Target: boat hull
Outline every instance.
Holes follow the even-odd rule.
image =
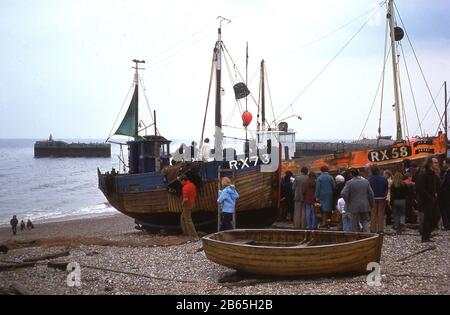
[[[159,229],[180,230],[180,215],[182,211],[182,199],[180,195],[166,187],[141,191],[120,191],[118,182],[122,180],[129,180],[132,184],[140,181],[145,181],[145,173],[143,180],[133,175],[112,175],[99,173],[99,187],[113,207],[124,214],[133,218],[146,229]],[[279,184],[278,172],[261,172],[258,167],[235,172],[235,185],[240,197],[236,205],[236,222],[238,227],[247,228],[258,228],[270,226],[275,220],[279,201],[278,182]],[[217,220],[218,206],[217,202],[218,192],[218,183],[217,178],[209,181],[205,181],[198,190],[196,205],[192,213],[193,221],[197,228],[208,232],[217,229]]]
[[[161,229],[170,230],[181,230],[180,225],[180,213],[151,213],[138,215],[124,212],[125,214],[134,218],[137,223],[148,229],[152,229],[157,230]],[[236,224],[237,228],[254,228],[271,226],[276,218],[276,208],[258,208],[239,212],[236,219]],[[197,229],[207,232],[217,231],[217,216],[215,213],[204,211],[197,211],[192,213],[192,220]],[[256,221],[255,218],[259,218]]]
[[[220,232],[203,238],[203,248],[208,259],[219,264],[245,273],[274,276],[310,276],[367,273],[367,267],[370,262],[380,262],[382,242],[382,236],[377,234],[363,233],[351,233],[324,231],[272,230],[236,230],[232,231]],[[322,240],[322,243],[332,243],[313,246],[294,245],[301,243],[305,238]]]

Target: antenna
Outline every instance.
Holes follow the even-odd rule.
[[[145,60],[139,60],[135,59],[131,61],[135,63],[135,66],[133,67],[132,68],[136,70],[134,80],[135,85],[138,85],[139,81],[138,72],[138,70],[145,70],[145,68],[139,68],[139,64],[145,64]]]
[[[131,67],[136,70],[134,78],[135,90],[135,94],[134,94],[136,98],[135,100],[136,104],[135,113],[135,133],[134,137],[136,141],[137,140],[139,135],[139,105],[138,107],[139,101],[139,91],[138,93],[139,85],[139,77],[138,70],[145,70],[145,68],[139,68],[139,64],[144,64],[146,60],[139,60],[135,59],[131,61],[135,63],[135,67]]]
[[[222,23],[225,22],[228,24],[230,24],[232,21],[231,20],[221,16],[218,16],[217,19],[219,19],[220,28],[222,28]]]

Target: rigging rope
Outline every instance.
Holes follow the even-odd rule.
[[[423,130],[418,111],[417,104],[413,88],[408,66],[406,60],[406,56],[403,47],[403,46],[400,42],[400,47],[404,58],[403,59],[406,71],[410,89],[412,97],[416,115],[419,126],[421,136],[423,137],[424,135]]]
[[[298,51],[308,47],[317,43],[327,38],[353,23],[377,9],[386,3],[386,1],[382,1],[376,6],[366,11],[360,15],[346,23],[340,26],[334,30],[314,40],[296,48],[289,52],[283,55],[269,59],[273,61],[292,54]]]
[[[132,83],[123,102],[119,112],[116,118],[111,130],[107,139],[105,142],[109,142],[108,141],[111,137],[118,119],[121,113],[127,99],[134,85],[134,83]]]
[[[337,53],[321,70],[312,80],[300,93],[300,94],[296,96],[290,105],[286,106],[286,107],[276,119],[278,119],[288,110],[290,106],[294,106],[293,105],[313,84],[326,70],[334,61],[347,47],[353,40],[364,28],[368,23],[372,17],[373,16],[378,12],[381,7],[380,5],[377,10],[372,14],[358,30],[345,44]]]
[[[387,57],[391,50],[391,47],[389,47],[389,53],[387,48],[388,40],[389,23],[387,19],[386,22],[385,38],[384,57],[384,61],[382,75],[382,88],[381,95],[380,108],[379,121],[378,130],[379,138],[377,139],[381,139],[381,134],[382,128],[381,130],[382,118],[383,108],[384,96],[385,76],[386,65],[387,61]]]
[[[225,124],[222,126],[229,128],[238,130],[245,131],[245,127],[238,127],[229,125],[225,125]],[[248,131],[253,132],[257,132],[257,130],[249,129],[247,128]]]
[[[249,85],[251,85],[254,80],[259,72],[260,72],[260,69],[257,67],[255,71],[251,76],[249,80],[248,86]]]
[[[145,86],[143,82],[143,78],[139,75],[139,81],[141,85],[146,102],[146,104],[153,122],[154,125],[155,123],[155,119],[152,113],[148,99],[146,92],[146,90]],[[155,126],[157,134],[161,135],[161,134],[157,126]],[[144,129],[146,129],[151,126],[149,126]]]
[[[265,75],[265,79],[267,84],[267,86],[271,106],[272,114],[275,121],[275,113],[272,98],[269,82],[268,77],[267,66],[265,66],[265,72],[264,70]],[[270,126],[271,125],[267,126],[270,127]]]
[[[226,57],[226,55],[224,55],[224,59],[231,83],[232,83],[233,86],[236,82],[233,77],[233,75],[231,72],[231,68],[228,61]],[[244,113],[243,107],[242,106],[240,102],[240,100],[235,100],[235,104],[233,112],[232,110],[233,115],[234,115],[236,107],[238,108],[241,115]],[[233,63],[233,68],[235,71],[235,76],[236,80],[238,79],[237,76],[238,73],[240,77],[240,75],[239,71],[233,61],[231,60]],[[250,132],[251,137],[253,137],[254,136],[252,132]]]
[[[143,77],[139,75],[139,81],[141,85],[146,102],[146,104],[153,122],[154,124],[154,119],[150,106],[147,95],[145,86],[143,81]]]
[[[233,86],[234,85],[238,79],[238,74],[242,80],[242,77],[234,62],[228,52],[227,51],[228,56],[231,60],[232,63],[233,61],[233,68],[235,71],[235,78],[234,80],[233,75],[231,72],[231,68],[229,62],[227,58],[227,55],[224,54],[224,59],[228,73],[230,81],[231,82]],[[228,117],[226,121],[227,124],[230,118],[232,118],[235,112],[236,106],[236,104],[238,108],[241,115],[245,112],[244,111],[240,102],[240,100],[235,100],[235,106],[234,106],[232,111]],[[253,137],[253,134],[250,135]],[[221,46],[224,47],[224,45]]]
[[[260,131],[261,124],[260,121],[260,117],[262,114],[262,108],[260,111],[261,106],[262,94],[262,82],[263,78],[260,76],[258,92],[258,96],[257,109],[258,107],[257,114],[257,130]]]
[[[440,119],[445,121],[445,111],[442,115],[442,119],[441,117]],[[446,102],[445,106],[447,109],[449,102],[450,104],[450,99]],[[440,126],[438,126],[438,128],[435,134],[439,134],[438,133],[440,130]],[[445,134],[447,134],[447,130],[445,130]],[[445,87],[445,82],[444,85]]]
[[[430,96],[433,101],[434,106],[439,118],[441,117],[441,115],[433,97],[432,93],[427,80],[426,79],[424,72],[421,65],[419,61],[413,45],[406,28],[404,24],[398,9],[395,3],[394,4],[395,8],[398,16],[400,20],[407,38],[410,45],[416,61],[420,70],[423,79],[424,79],[428,92]],[[441,118],[439,126],[443,125],[442,119]]]
[[[192,34],[186,37],[175,44],[166,49],[163,50],[150,58],[149,57],[149,61],[153,62],[153,60],[157,59],[161,56],[175,48],[198,34],[204,29],[213,23],[217,22],[216,21],[216,19],[212,19],[212,20],[192,33]]]
[[[384,63],[382,72],[378,85],[373,102],[371,106],[371,108],[367,117],[364,125],[361,132],[360,137],[359,135],[359,140],[361,140],[366,127],[369,120],[374,107],[379,93],[382,82],[384,82],[385,72],[385,67],[388,60],[388,56],[391,50],[391,48],[389,48],[387,55],[386,53],[384,59]]]
[[[441,130],[441,126],[439,125],[435,133],[433,134],[439,134],[437,133]],[[440,118],[441,120],[445,119],[445,113],[443,113],[442,116],[442,118]],[[434,125],[437,123],[433,124]]]
[[[425,120],[429,113],[433,108],[433,104],[435,104],[435,101],[440,95],[444,86],[444,83],[443,83],[440,88],[440,89],[437,94],[433,99],[433,101],[430,105],[426,113],[421,121],[421,124],[423,124],[424,120]],[[416,134],[418,130],[418,127],[414,133],[415,134]]]
[[[231,70],[227,58],[226,60],[226,56],[223,57],[225,58],[223,58],[225,62],[229,77],[230,81],[232,85],[235,85],[235,81],[231,72]],[[235,100],[235,106],[236,104],[239,108],[239,109],[241,115],[243,114],[243,110],[239,100]],[[234,69],[237,70],[235,66],[234,64]],[[221,88],[220,86],[219,88]],[[235,73],[236,75],[236,72]]]
[[[204,40],[216,32],[209,32],[198,40],[190,44],[185,47],[181,48],[173,53],[174,54],[169,55],[166,57],[158,61],[149,64],[148,67],[154,67],[165,62],[165,61],[169,60],[184,51],[190,48]]]
[[[233,106],[233,107],[228,116],[227,117],[226,121],[225,119],[225,124],[228,124],[229,122],[233,117],[236,111],[237,107],[238,106]]]
[[[202,148],[203,144],[205,127],[206,125],[207,114],[208,110],[210,97],[212,84],[212,81],[214,73],[214,66],[215,52],[213,52],[213,55],[211,64],[211,68],[209,85],[206,103],[206,105],[203,123],[201,136],[200,143],[200,149]]]
[[[235,67],[236,64],[230,54],[227,48],[223,42],[222,44],[222,48],[223,46],[224,51],[228,56]],[[252,93],[249,94],[257,108],[258,112],[260,110],[259,105],[254,97]],[[244,82],[244,80],[239,70],[240,69],[235,68],[242,82]],[[266,122],[269,126],[269,123],[266,119]]]
[[[445,108],[447,109],[449,102],[450,104],[450,98],[449,100],[445,102]],[[446,121],[445,120],[446,112],[445,114],[445,111],[442,115],[441,121],[442,120]],[[435,134],[437,134],[439,132],[440,128],[440,126],[439,126]],[[445,130],[445,133],[447,136],[447,131],[449,130]],[[445,81],[443,85],[445,86]],[[445,129],[445,125],[444,128]]]
[[[400,69],[399,65],[400,61],[399,59],[397,63],[398,74],[398,78],[400,97],[400,109],[402,113],[403,123],[404,128],[406,128],[406,134],[407,138],[411,138],[409,136],[409,128],[408,126],[406,113],[403,95],[402,86],[400,76]]]
[[[226,66],[229,76],[230,80],[233,86],[235,84],[229,63],[226,57],[226,55],[224,55],[224,58]],[[235,100],[235,104],[239,109],[241,115],[243,115],[244,111],[242,106],[240,102],[240,100]],[[238,79],[237,76],[238,73],[240,77],[240,75],[239,71],[237,68],[235,64],[229,55],[228,53],[228,55],[233,63],[233,69],[235,70],[235,74],[236,80]],[[234,111],[233,109],[232,113],[234,116],[236,106],[234,106]],[[250,136],[253,137],[255,136],[253,134],[250,130]],[[244,130],[248,130],[248,128],[244,128]],[[228,123],[228,118],[226,122]]]

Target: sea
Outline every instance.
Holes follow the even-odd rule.
[[[34,142],[44,139],[0,139],[0,226],[8,225],[12,216],[16,215],[19,221],[30,219],[34,222],[47,222],[64,221],[88,217],[96,217],[119,213],[107,201],[103,194],[98,188],[97,167],[101,172],[110,171],[113,167],[117,170],[122,170],[121,163],[118,157],[120,153],[120,145],[111,144],[111,158],[34,158]],[[64,141],[68,143],[102,143],[105,139],[54,139]],[[171,150],[178,147],[183,143],[191,143],[183,140],[173,140]],[[127,147],[123,146],[124,160],[127,161]]]
[[[118,145],[112,145],[112,151],[111,158],[34,158],[34,144],[38,139],[0,139],[0,225],[8,224],[13,215],[17,215],[18,220],[47,221],[61,221],[76,218],[106,215],[117,213],[115,209],[111,207],[102,193],[98,188],[97,167],[103,172],[110,171],[113,167],[119,170],[119,160],[117,156],[120,150]],[[103,142],[105,140],[59,139],[68,142]]]

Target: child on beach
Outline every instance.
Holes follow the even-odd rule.
[[[220,229],[221,231],[230,230],[234,228],[232,223],[233,215],[235,211],[236,201],[240,197],[231,181],[228,177],[223,177],[221,183],[224,189],[221,191],[217,202],[222,205],[221,220],[221,224]]]
[[[345,232],[349,232],[350,230],[350,219],[348,216],[348,214],[345,209],[345,200],[341,197],[338,201],[337,205],[337,209],[341,215],[342,217],[342,230]]]

